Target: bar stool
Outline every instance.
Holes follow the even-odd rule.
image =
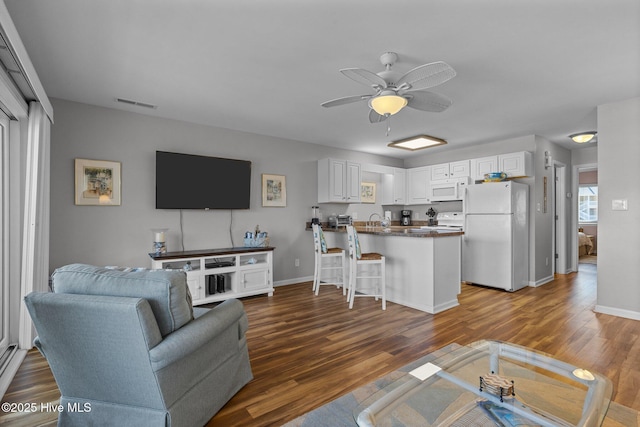
[[[348,296],[349,308],[353,308],[354,301],[355,297],[374,297],[376,301],[380,298],[382,299],[382,309],[386,311],[386,295],[385,286],[386,282],[385,275],[385,256],[378,253],[361,253],[357,232],[353,226],[348,225],[347,229],[349,249],[350,270]],[[358,288],[358,279],[363,280],[372,280],[376,282],[367,287]],[[377,266],[378,274],[372,273],[370,266]],[[363,271],[358,271],[360,266],[368,267]]]
[[[343,295],[346,295],[346,290],[347,282],[346,278],[347,268],[345,250],[341,248],[327,248],[322,229],[318,224],[312,224],[314,242],[315,258],[315,263],[313,289],[315,295],[319,295],[319,289],[321,285],[334,285],[343,289]],[[324,271],[333,273],[330,277],[334,280],[328,281],[322,281],[322,276]]]

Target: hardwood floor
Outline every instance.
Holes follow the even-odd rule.
[[[463,285],[460,306],[436,315],[431,315],[391,303],[384,312],[373,299],[357,299],[353,310],[349,310],[340,290],[323,286],[318,297],[313,296],[310,283],[279,287],[272,298],[264,296],[243,299],[250,323],[248,342],[254,378],[209,422],[207,426],[277,426],[338,397],[449,343],[463,344],[482,339],[499,339],[534,348],[576,365],[598,371],[609,377],[614,385],[614,401],[640,411],[640,322],[601,314],[594,313],[596,266],[581,265],[579,273],[558,276],[555,281],[538,288],[526,288],[514,293],[479,287]],[[35,351],[31,351],[3,400],[11,402],[47,402],[56,398],[57,389],[44,359]],[[43,422],[42,413],[11,420],[2,413],[0,424],[33,426]],[[54,426],[55,414],[48,419]]]

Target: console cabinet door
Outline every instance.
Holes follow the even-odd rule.
[[[241,291],[245,291],[260,290],[269,288],[269,269],[251,269],[249,270],[244,270],[240,272],[240,283]]]

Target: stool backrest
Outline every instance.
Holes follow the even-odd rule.
[[[347,230],[349,250],[349,258],[353,261],[360,259],[361,255],[359,241],[357,232],[352,225],[347,225]]]

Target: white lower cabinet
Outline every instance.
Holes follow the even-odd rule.
[[[273,247],[263,248],[241,248],[214,249],[198,251],[176,252],[158,255],[151,254],[153,269],[178,269],[185,270],[187,275],[187,283],[194,305],[210,303],[228,299],[261,294],[273,295]]]

